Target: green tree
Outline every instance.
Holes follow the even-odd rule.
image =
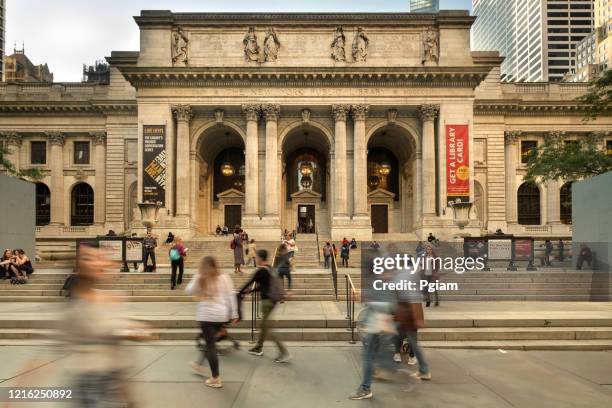
[[[4,143],[0,142],[0,171],[15,177],[37,181],[43,177],[43,170],[39,168],[35,168],[21,169],[19,171],[9,159],[11,151]]]
[[[602,136],[598,134],[591,134],[584,139],[578,140],[563,140],[561,135],[547,137],[542,145],[532,151],[527,162],[525,180],[529,182],[543,182],[549,180],[558,180],[575,181],[612,171],[612,156],[608,156],[600,146],[599,142]]]
[[[593,120],[600,116],[612,116],[612,68],[603,73],[603,75],[591,82],[587,93],[577,99],[580,104],[585,108],[585,121]]]

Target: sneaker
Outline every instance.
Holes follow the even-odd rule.
[[[412,375],[412,377],[421,380],[427,380],[425,381],[431,380],[432,377],[430,372],[426,373],[422,373],[418,372]]]
[[[263,349],[258,347],[255,347],[247,351],[249,352],[247,353],[258,356],[263,356],[264,354]]]
[[[413,366],[417,364],[417,359],[414,357],[409,357],[407,361],[407,364],[411,366]]]
[[[190,362],[189,364],[194,374],[204,377],[205,375],[205,370],[203,366],[196,362]]]
[[[435,303],[435,307],[439,307],[439,301],[436,301]]]
[[[205,380],[205,385],[212,388],[222,388],[223,386],[220,378],[218,377],[216,378],[210,378]]]
[[[348,397],[352,400],[357,400],[370,399],[373,397],[373,393],[369,390],[365,390],[361,388],[360,388]]]
[[[402,359],[401,354],[399,353],[395,353],[393,357],[394,362],[399,363],[401,363]]]
[[[276,363],[288,363],[292,358],[292,357],[288,352],[280,355],[276,358],[273,361]]]

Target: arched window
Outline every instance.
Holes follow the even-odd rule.
[[[517,197],[518,195],[518,223],[524,225],[541,225],[540,204],[540,191],[536,185],[529,183],[524,183],[519,187]]]
[[[36,211],[36,226],[42,226],[50,224],[50,191],[48,187],[43,183],[36,183],[36,195],[35,199]]]
[[[568,182],[563,185],[560,190],[560,219],[563,224],[572,224],[572,183]]]
[[[71,198],[71,226],[83,226],[92,225],[94,221],[94,192],[91,186],[86,183],[80,183],[75,185],[72,191]]]

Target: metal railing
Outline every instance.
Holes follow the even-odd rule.
[[[351,333],[351,339],[350,343],[353,344],[355,343],[355,302],[358,295],[357,291],[351,278],[349,274],[345,274],[346,286],[346,300],[347,314],[346,318],[348,323],[348,329]]]
[[[321,265],[321,251],[319,239],[318,229],[316,225],[315,224],[314,229],[316,237],[317,251],[319,268]]]
[[[338,270],[335,253],[334,255],[332,251],[331,256],[331,266],[332,278],[335,296],[336,301],[338,301]]]

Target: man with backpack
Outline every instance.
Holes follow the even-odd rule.
[[[251,291],[258,291],[261,293],[262,305],[262,317],[260,333],[257,344],[247,352],[257,356],[263,356],[263,345],[267,337],[276,343],[279,349],[279,356],[273,360],[278,363],[286,363],[292,358],[284,344],[270,331],[270,317],[278,302],[282,301],[285,297],[285,293],[282,280],[279,276],[268,263],[268,251],[261,249],[256,251],[256,261],[258,268],[252,278],[244,285],[240,291],[240,296]],[[256,285],[255,289],[252,289],[254,282]]]

